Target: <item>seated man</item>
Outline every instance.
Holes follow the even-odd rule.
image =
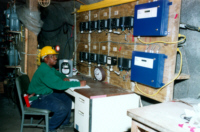
[[[34,94],[38,96],[33,96],[28,100],[32,101],[31,103],[31,107],[36,108],[45,109],[49,110],[53,112],[53,116],[52,117],[49,121],[49,132],[56,132],[56,129],[61,126],[69,126],[70,123],[69,123],[71,111],[71,107],[72,101],[70,97],[66,94],[64,92],[60,92],[61,90],[65,90],[72,87],[84,86],[86,85],[86,81],[74,82],[70,82],[68,78],[63,74],[57,71],[53,66],[56,64],[57,60],[56,54],[59,54],[50,46],[45,46],[41,51],[41,58],[43,62],[41,64],[34,74],[30,84],[27,92],[30,94]]]

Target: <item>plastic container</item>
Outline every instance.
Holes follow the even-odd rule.
[[[24,99],[27,107],[30,107],[29,99],[27,94],[24,94]]]
[[[20,24],[16,11],[16,7],[14,4],[13,9],[12,11],[11,9],[10,20],[10,31],[20,31]]]
[[[14,46],[10,46],[10,48],[11,49],[7,50],[8,60],[10,66],[14,66],[18,65],[18,52],[15,48],[14,50]]]
[[[8,9],[4,11],[4,12],[6,19],[6,25],[4,26],[9,27],[10,23],[10,11],[11,9],[9,7]]]

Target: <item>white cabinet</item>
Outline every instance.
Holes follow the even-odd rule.
[[[89,109],[90,105],[89,104],[90,100],[82,95],[79,94],[75,92],[74,94],[75,96],[75,119],[74,128],[80,131],[81,132],[89,132]]]
[[[96,98],[90,99],[76,92],[74,93],[75,99],[75,120],[74,127],[80,132],[121,132],[126,131],[131,128],[131,120],[127,115],[127,110],[130,109],[137,108],[139,105],[139,96],[133,93],[129,94],[111,96],[107,97],[103,97],[101,96]]]

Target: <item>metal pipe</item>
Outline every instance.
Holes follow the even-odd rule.
[[[75,11],[74,16],[74,63],[76,69],[77,53],[76,55],[77,44],[77,40],[76,27],[76,8],[74,8],[74,13]]]

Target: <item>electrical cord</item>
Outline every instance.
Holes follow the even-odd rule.
[[[159,41],[149,42],[145,42],[140,39],[140,37],[138,37],[138,40],[143,43],[146,44],[159,43],[172,44],[178,43],[181,42],[186,39],[186,36],[181,34],[179,34],[178,37],[180,37],[184,38],[178,41],[173,42]]]
[[[200,27],[193,26],[188,24],[180,24],[180,28],[192,30],[200,32]]]
[[[158,89],[160,90],[156,90],[158,91],[153,94],[149,94],[145,93],[138,87],[137,82],[135,82],[135,85],[138,90],[143,94],[147,96],[154,96],[158,94],[162,89],[171,83],[178,78],[181,72],[182,68],[182,54],[180,50],[179,49],[178,47],[177,50],[179,52],[181,60],[180,65],[180,69],[178,75],[172,80],[160,88]]]

